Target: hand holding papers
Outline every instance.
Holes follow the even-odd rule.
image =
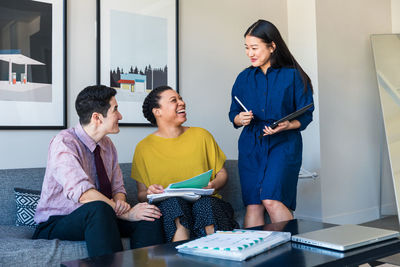
[[[158,194],[151,194],[147,195],[149,203],[158,202],[166,199],[170,197],[181,197],[185,199],[190,201],[194,201],[198,199],[203,195],[212,195],[215,189],[201,189],[207,186],[210,180],[213,171],[212,169],[208,171],[187,180],[181,182],[175,183],[170,184],[164,191],[164,193]]]
[[[249,257],[254,256],[262,252],[289,241],[292,236],[289,232],[258,231],[248,230],[235,230],[233,231],[218,231],[215,233],[180,245],[176,247],[180,253],[190,254],[200,256],[213,257],[233,260],[242,261]]]

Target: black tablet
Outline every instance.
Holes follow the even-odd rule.
[[[279,123],[283,122],[288,120],[288,121],[292,120],[297,117],[301,115],[314,105],[312,103],[308,105],[286,116],[272,123],[269,127],[271,127],[273,129],[277,127]]]

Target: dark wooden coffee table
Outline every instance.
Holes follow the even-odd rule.
[[[242,262],[233,261],[204,257],[188,255],[178,253],[174,246],[184,242],[178,242],[125,251],[109,255],[98,257],[72,261],[62,263],[61,265],[69,267],[85,266],[140,266],[163,267],[170,266],[183,267],[206,266],[276,266],[280,267],[289,266],[354,266],[365,263],[374,261],[381,258],[395,254],[400,252],[400,239],[397,238],[386,241],[366,246],[343,253],[300,244],[299,243],[289,242]],[[278,223],[268,224],[262,227],[257,227],[252,229],[272,231],[287,231],[293,234],[302,233],[334,226],[333,224],[329,224],[296,219],[290,221]]]

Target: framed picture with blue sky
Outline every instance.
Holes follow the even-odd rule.
[[[0,129],[61,129],[66,128],[67,117],[66,106],[66,0],[0,0],[0,115]]]
[[[178,0],[97,0],[97,83],[112,87],[117,90],[116,98],[118,102],[119,110],[124,117],[120,122],[120,126],[152,126],[142,115],[142,104],[145,98],[152,89],[162,85],[168,85],[179,91],[178,76]]]

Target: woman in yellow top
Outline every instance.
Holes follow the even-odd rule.
[[[132,165],[132,177],[137,183],[139,201],[143,202],[147,201],[147,195],[162,193],[169,184],[185,180],[209,170],[213,169],[212,177],[207,187],[217,190],[223,187],[228,179],[224,164],[226,157],[210,133],[204,129],[196,127],[186,127],[182,125],[186,120],[185,103],[177,92],[168,86],[161,86],[152,90],[143,102],[143,113],[146,119],[158,127],[156,131],[142,140],[136,147]],[[204,196],[194,202],[190,202],[178,197],[171,197],[156,204],[160,208],[167,242],[183,240],[190,238],[204,236],[218,230],[231,230],[239,226],[233,218],[233,210],[230,204],[222,200],[218,193],[211,196]]]

